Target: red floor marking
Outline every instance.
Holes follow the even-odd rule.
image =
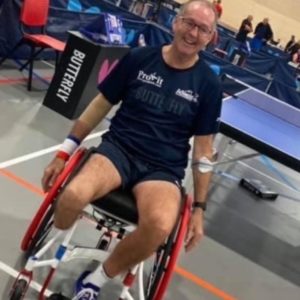
[[[208,291],[216,296],[221,299],[226,300],[237,300],[237,299],[216,287],[210,283],[197,276],[178,266],[175,267],[175,272],[185,278],[197,285]]]
[[[20,177],[16,176],[16,175],[9,171],[4,169],[0,169],[0,174],[12,180],[19,185],[32,192],[39,195],[40,196],[44,196],[45,194],[41,189],[30,183],[26,181]]]
[[[24,77],[20,78],[10,78],[0,79],[0,85],[10,84],[14,84],[23,82],[27,82],[27,78],[23,78]],[[43,77],[43,79],[48,80],[52,80],[53,76],[46,76],[48,77]],[[34,81],[34,76],[33,79]]]

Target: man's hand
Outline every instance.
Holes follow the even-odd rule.
[[[185,250],[188,252],[193,248],[195,247],[197,243],[201,240],[204,234],[203,227],[203,213],[202,209],[195,209],[191,216],[189,223],[188,228],[187,234],[185,240]]]
[[[63,170],[65,166],[65,162],[63,159],[59,158],[54,158],[51,163],[47,166],[44,172],[42,179],[42,185],[44,192],[48,192],[49,190],[53,185],[55,181],[59,175]]]

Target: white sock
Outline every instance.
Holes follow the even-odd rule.
[[[96,286],[100,288],[108,281],[112,278],[108,277],[108,276],[103,268],[103,264],[100,264],[97,269],[86,277],[83,281],[83,283],[91,283]]]

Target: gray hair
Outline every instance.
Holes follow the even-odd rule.
[[[214,14],[215,18],[214,25],[214,29],[217,25],[218,15],[216,10],[214,6],[210,1],[206,0],[191,0],[187,2],[183,4],[182,4],[179,10],[178,15],[183,15],[188,7],[192,4],[194,3],[198,3],[212,10]]]

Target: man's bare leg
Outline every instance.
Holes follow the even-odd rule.
[[[120,273],[126,271],[131,267],[150,257],[168,236],[172,230],[176,221],[178,215],[180,204],[180,190],[176,185],[165,181],[146,181],[140,183],[134,187],[133,192],[137,201],[137,205],[139,214],[139,223],[137,229],[121,241],[116,247],[108,259],[104,262],[103,266],[106,273],[109,277],[114,277]]]
[[[59,229],[65,230],[71,227],[77,219],[82,210],[92,201],[107,194],[121,185],[121,178],[119,173],[111,161],[104,156],[99,154],[93,154],[80,171],[66,187],[59,197],[54,214],[54,226]]]

